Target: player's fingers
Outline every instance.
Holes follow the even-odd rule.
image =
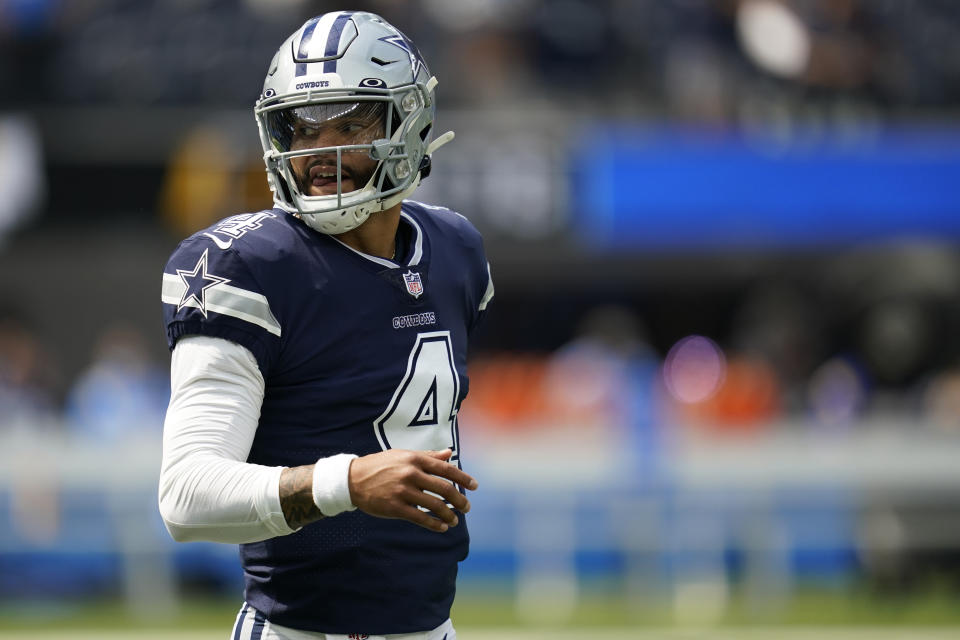
[[[432,495],[421,491],[411,499],[412,503],[430,511],[450,526],[455,526],[460,523],[457,515],[451,510],[443,500]]]
[[[453,453],[452,449],[444,449],[440,450],[434,450],[426,451],[425,453],[430,456],[437,459],[444,460],[449,460]]]
[[[452,484],[446,480],[435,476],[425,475],[420,482],[421,488],[425,490],[430,491],[442,497],[448,503],[452,505],[457,509],[464,513],[469,512],[470,508],[469,500]]]
[[[443,477],[470,490],[477,490],[478,484],[476,480],[453,464],[431,457],[423,458],[423,470],[432,475]]]
[[[449,527],[447,523],[413,506],[406,505],[398,511],[397,516],[425,528],[433,531],[442,533],[447,531]]]

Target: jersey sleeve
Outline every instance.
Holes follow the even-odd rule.
[[[187,336],[178,342],[171,359],[171,397],[164,424],[163,451],[159,482],[159,508],[166,527],[174,539],[181,542],[199,540],[237,544],[256,541],[293,533],[283,515],[279,494],[281,467],[246,463],[256,433],[265,389],[264,379],[252,354],[241,346],[225,340],[200,336]]]
[[[169,348],[173,349],[180,337],[187,335],[202,335],[227,339],[245,347],[254,354],[262,372],[265,376],[275,361],[280,348],[281,326],[273,312],[268,296],[258,283],[252,270],[235,249],[222,250],[202,240],[188,239],[175,250],[164,269],[162,285],[163,320]]]
[[[471,319],[467,330],[470,334],[481,322],[494,296],[494,287],[490,265],[487,259],[482,236],[473,224],[464,215],[446,208],[417,204],[431,211],[442,213],[442,217],[453,231],[453,236],[463,249],[462,254],[465,258],[470,290],[467,297],[471,308],[467,317]]]
[[[494,286],[489,263],[485,261],[485,278],[481,276],[481,282],[482,294],[478,306],[476,316],[470,330],[472,331],[480,322],[485,315],[488,306],[493,299],[494,295]]]
[[[469,243],[472,247],[471,256],[471,279],[473,291],[470,298],[473,302],[474,308],[473,320],[469,327],[471,333],[481,323],[494,296],[494,286],[490,264],[486,256],[482,235],[467,221]]]

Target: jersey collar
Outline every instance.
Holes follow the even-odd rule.
[[[400,268],[404,266],[411,267],[419,265],[423,254],[423,232],[420,226],[408,213],[401,211],[401,222],[405,221],[412,228],[413,244],[412,251],[406,252],[409,256],[406,262],[402,264],[398,262],[384,258],[364,253],[353,248],[333,236],[328,236],[352,252],[365,259],[374,263],[390,268]]]

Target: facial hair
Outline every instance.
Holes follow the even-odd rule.
[[[336,162],[329,162],[318,158],[306,164],[302,173],[298,173],[294,168],[293,172],[300,192],[305,195],[310,195],[310,180],[309,176],[312,168],[318,165],[327,165],[336,168]],[[342,164],[341,167],[343,176],[351,179],[355,190],[362,189],[370,180],[376,171],[378,165],[374,165],[368,170],[360,171]],[[342,181],[342,177],[338,176],[338,182]]]

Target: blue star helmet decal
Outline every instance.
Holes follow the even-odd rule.
[[[409,58],[413,73],[413,82],[415,82],[420,73],[425,67],[425,63],[418,49],[409,38],[402,34],[398,35],[387,36],[379,38],[380,41],[386,42],[402,49],[406,52]]]
[[[207,269],[208,253],[209,249],[205,249],[194,268],[190,271],[177,269],[177,274],[186,287],[177,308],[178,313],[184,306],[194,306],[198,308],[203,316],[207,318],[206,303],[206,291],[212,287],[230,282],[229,279],[221,277],[208,273]]]

